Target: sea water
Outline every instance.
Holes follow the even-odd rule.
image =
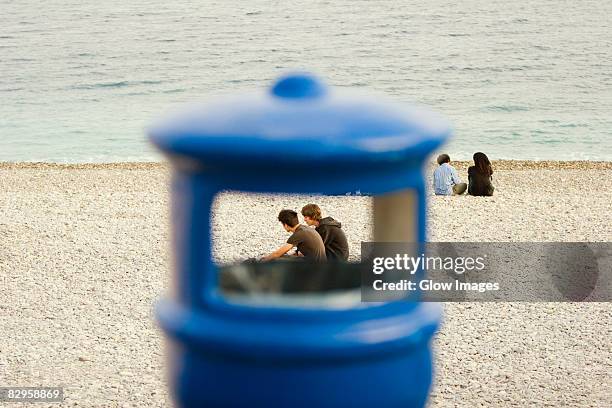
[[[154,116],[182,102],[197,100],[210,93],[267,86],[274,77],[292,68],[314,70],[335,86],[365,88],[390,95],[397,100],[426,104],[445,114],[454,124],[456,139],[444,149],[455,159],[469,159],[474,151],[483,151],[493,158],[528,159],[612,160],[612,1],[515,0],[466,1],[233,1],[199,2],[147,0],[63,1],[1,1],[0,15],[0,161],[114,162],[160,160],[145,138],[144,128]]]

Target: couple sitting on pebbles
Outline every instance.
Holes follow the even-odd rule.
[[[450,165],[450,158],[448,154],[441,154],[437,159],[439,166],[434,172],[433,177],[433,184],[435,195],[462,195],[467,189],[469,195],[478,196],[492,196],[494,191],[492,183],[492,177],[493,171],[488,157],[483,152],[478,152],[473,155],[474,165],[468,168],[468,178],[469,186],[461,181],[455,168]]]
[[[286,231],[292,234],[285,244],[269,255],[262,258],[261,261],[269,261],[286,256],[295,256],[302,257],[307,260],[319,262],[330,261],[348,261],[349,252],[347,240],[345,235],[341,228],[341,223],[330,217],[322,218],[321,209],[315,204],[308,204],[302,208],[302,214],[308,227],[299,223],[297,211],[285,209],[279,212],[278,218]],[[294,253],[287,255],[293,248],[297,248]]]

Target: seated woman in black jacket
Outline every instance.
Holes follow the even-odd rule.
[[[493,196],[494,187],[492,184],[492,177],[493,171],[488,157],[483,152],[478,152],[473,155],[474,164],[476,165],[468,167],[468,182],[469,180],[468,194],[475,196]]]

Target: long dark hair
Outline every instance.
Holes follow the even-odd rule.
[[[480,152],[476,152],[473,156],[474,163],[476,168],[478,172],[487,176],[492,176],[493,172],[491,164],[488,158],[484,153]]]

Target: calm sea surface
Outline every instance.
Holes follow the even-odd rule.
[[[590,160],[612,160],[612,1],[519,0],[515,1],[309,1],[238,1],[196,2],[147,0],[63,1],[2,0],[0,6],[0,161],[98,162],[160,160],[144,137],[143,128],[157,115],[180,102],[198,100],[207,93],[265,86],[281,72],[294,68],[315,70],[337,86],[364,87],[387,93],[398,100],[428,104],[447,115],[454,122],[456,138],[446,149],[454,159],[469,158],[475,150],[482,150],[494,158]]]

